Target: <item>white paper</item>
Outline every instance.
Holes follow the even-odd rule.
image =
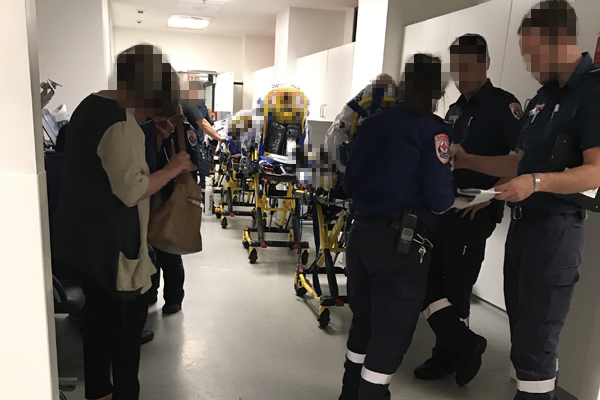
[[[456,198],[452,207],[461,210],[466,208],[484,203],[494,199],[496,195],[500,193],[492,189],[488,190],[470,189],[460,190],[459,188],[458,193],[462,195],[468,196],[467,198],[461,197]]]
[[[595,199],[598,193],[599,189],[592,189],[594,190],[590,190],[582,192],[580,193],[583,195],[589,197],[593,199]]]

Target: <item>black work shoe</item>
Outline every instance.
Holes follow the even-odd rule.
[[[414,372],[414,376],[419,379],[424,380],[433,380],[440,379],[452,373],[456,372],[456,368],[448,363],[440,361],[434,357],[432,357],[419,366],[415,368]]]
[[[141,335],[141,342],[140,340],[141,345],[147,344],[153,340],[155,336],[154,332],[150,330],[142,330]]]
[[[464,348],[457,356],[457,371],[455,380],[458,386],[464,386],[474,379],[481,367],[482,363],[482,356],[486,349],[487,345],[487,340],[483,337],[472,332],[472,336],[468,341]]]
[[[181,304],[165,304],[162,309],[162,312],[165,314],[175,314],[181,311],[182,307]]]
[[[152,298],[148,298],[148,307],[150,307],[158,302],[158,298],[156,297],[150,297]]]

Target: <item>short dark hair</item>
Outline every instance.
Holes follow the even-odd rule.
[[[489,55],[488,44],[484,37],[478,34],[468,33],[456,38],[450,47],[450,54],[474,54],[478,55],[478,62],[485,63]]]
[[[126,50],[117,56],[115,69],[118,88],[123,89],[132,94],[139,103],[145,108],[154,110],[160,116],[170,117],[176,113],[180,98],[180,88],[179,77],[165,57],[156,47],[146,44],[140,44]]]
[[[575,11],[571,4],[566,0],[544,0],[539,3],[530,10],[528,14],[524,17],[517,33],[522,36],[524,28],[540,28],[542,36],[556,37],[564,35],[571,37],[577,37],[577,16]]]
[[[406,100],[413,107],[421,111],[432,112],[432,100],[437,100],[442,97],[445,89],[442,82],[446,81],[442,75],[442,62],[440,58],[431,54],[421,53],[417,53],[406,63],[403,76],[399,86],[401,99]]]

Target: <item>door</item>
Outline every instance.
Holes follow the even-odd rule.
[[[218,114],[218,119],[224,119],[233,114],[234,92],[234,76],[233,72],[228,72],[226,73],[218,74],[216,79],[215,94],[215,110]]]
[[[343,107],[351,98],[355,94],[351,92],[353,68],[354,46],[354,42],[346,45],[329,50],[327,65],[326,86],[324,113],[326,121],[334,121],[335,117],[340,113]]]
[[[300,88],[308,98],[309,102],[309,115],[308,119],[314,121],[325,121],[324,108],[326,93],[327,67],[328,57],[328,51],[325,51],[297,59],[297,81]]]

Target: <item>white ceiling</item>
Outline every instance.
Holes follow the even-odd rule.
[[[358,0],[206,0],[206,4],[203,0],[111,0],[113,24],[117,27],[124,27],[157,30],[175,30],[166,26],[168,18],[173,14],[188,15],[211,18],[209,26],[200,32],[205,34],[238,36],[246,35],[275,36],[276,15],[289,7],[297,7],[327,10],[346,10],[358,6]],[[138,14],[138,10],[144,10],[144,14]],[[144,20],[139,25],[136,20]]]

